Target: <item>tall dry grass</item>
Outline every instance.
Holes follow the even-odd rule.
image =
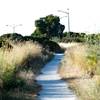
[[[60,67],[59,70],[60,75],[64,78],[68,80],[69,80],[70,84],[70,87],[74,90],[76,94],[79,98],[79,100],[100,100],[99,96],[100,94],[100,75],[99,77],[100,73],[100,47],[99,47],[95,45],[85,45],[79,44],[78,46],[78,44],[75,46],[73,46],[66,49],[65,55],[64,59],[63,59]]]
[[[16,73],[20,72],[21,69],[25,69],[23,67],[27,66],[28,67],[30,66],[26,65],[23,66],[23,63],[27,62],[27,61],[30,57],[33,58],[37,57],[37,56],[41,55],[42,47],[37,44],[35,44],[31,42],[27,42],[23,43],[20,43],[16,45],[13,45],[13,48],[9,50],[9,49],[0,48],[0,79],[1,85],[0,83],[1,88],[5,88],[6,85],[9,89],[11,85],[11,89],[12,88],[14,84],[13,83],[18,80],[16,78]],[[34,76],[34,73],[31,73],[32,75],[30,76]],[[24,75],[24,79],[26,78],[26,74]],[[30,74],[30,72],[30,71],[26,73],[28,74]],[[33,78],[35,77],[30,77]],[[17,84],[16,82],[15,84]]]
[[[82,79],[84,78],[72,80],[70,82],[70,86],[75,92],[78,97],[78,100],[100,100],[100,76],[94,76],[94,78],[88,78]]]
[[[25,96],[27,92],[27,96],[33,97],[35,95],[30,95],[33,93],[37,93],[35,92],[39,91],[39,85],[34,81],[36,77],[36,73],[39,72],[42,67],[45,61],[46,62],[50,57],[50,53],[43,50],[41,46],[35,43],[33,43],[29,41],[30,42],[19,43],[16,45],[12,44],[13,46],[14,47],[10,49],[0,48],[0,98],[5,97],[3,98],[8,98],[8,96],[6,96],[5,91],[7,91],[7,95],[15,97],[17,96],[17,98],[20,97],[25,99],[25,97],[28,98]],[[23,98],[22,96],[23,93]]]
[[[15,70],[16,68],[16,70],[20,68],[18,67],[21,67],[21,64],[30,56],[34,57],[41,54],[41,50],[42,50],[40,46],[36,44],[34,44],[31,42],[27,42],[23,43],[22,45],[22,43],[15,45],[13,45],[13,47],[10,51],[7,49],[2,49],[1,47],[0,52],[0,78],[2,79],[6,77],[10,76],[10,73],[12,76],[12,74]]]
[[[80,44],[77,44],[77,46],[72,46],[67,48],[65,54],[64,58],[61,63],[61,65],[59,71],[60,75],[65,78],[70,77],[81,77],[82,76],[84,71],[83,68],[84,67],[86,66],[86,61],[85,56],[86,58],[86,52],[85,47],[81,45],[81,49],[80,46]]]

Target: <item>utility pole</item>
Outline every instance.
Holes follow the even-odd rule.
[[[21,26],[23,25],[21,24],[17,25],[13,24],[14,25],[5,25],[8,27],[12,27],[13,33],[15,33],[15,31],[16,27]]]
[[[58,12],[61,12],[66,14],[68,15],[64,17],[67,17],[68,21],[68,33],[70,33],[70,18],[69,13],[69,9],[67,9],[67,12],[62,10],[58,10]],[[70,37],[70,36],[69,35],[69,37]]]

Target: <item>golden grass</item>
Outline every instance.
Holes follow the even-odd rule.
[[[10,49],[4,48],[0,48],[0,90],[0,98],[2,97],[7,98],[7,99],[4,100],[9,100],[8,99],[8,97],[11,98],[10,100],[15,100],[15,99],[22,100],[35,100],[36,94],[41,90],[41,86],[35,81],[36,77],[40,72],[45,63],[52,58],[52,53],[47,50],[43,49],[39,44],[29,41],[27,42],[23,42],[13,45],[15,44],[10,44],[14,47]],[[12,98],[16,98],[14,99],[12,99]],[[22,98],[22,99],[18,99],[20,98]],[[6,91],[1,91],[4,90]],[[17,87],[16,85],[17,83]]]
[[[70,86],[75,92],[78,97],[78,100],[100,100],[100,96],[99,98],[100,94],[100,76],[95,76],[97,77],[92,78],[88,78],[82,79],[83,78],[71,80],[70,81],[69,80]],[[96,78],[98,77],[98,79]]]
[[[37,44],[35,44],[31,42],[26,42],[24,43],[22,45],[22,43],[15,45],[13,45],[13,47],[10,51],[6,49],[2,49],[1,47],[0,52],[0,79],[4,79],[4,81],[7,76],[7,78],[9,77],[14,73],[15,69],[17,69],[15,70],[19,69],[20,66],[21,68],[21,64],[30,56],[34,57],[41,54],[41,52],[42,48]]]
[[[84,47],[85,46],[81,46],[81,47],[80,49],[80,44],[77,44],[77,46],[73,46],[66,49],[65,55],[63,60],[61,64],[60,71],[59,71],[61,75],[64,75],[62,76],[66,78],[69,77],[81,77],[83,74],[83,70],[84,72],[83,67],[87,66],[86,65],[85,63],[86,61],[85,56],[86,58],[86,53]]]
[[[32,56],[34,57],[41,54],[41,50],[42,50],[40,46],[38,44],[34,44],[31,42],[27,42],[23,44],[14,45],[14,48],[12,50],[8,55],[8,60],[11,55],[11,59],[10,59],[12,63],[13,61],[15,64],[19,64],[24,61],[27,57]]]
[[[79,44],[78,46],[78,44],[75,46],[73,46],[66,49],[65,56],[63,60],[62,61],[61,65],[59,69],[59,72],[62,77],[66,79],[69,79],[70,86],[75,92],[78,97],[79,100],[100,100],[100,75],[99,77],[100,71],[99,73],[100,69],[100,56],[99,58],[100,52],[100,48],[94,45],[93,47],[93,45],[91,46]],[[94,77],[91,78],[91,72],[94,76]]]

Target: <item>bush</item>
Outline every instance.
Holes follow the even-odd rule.
[[[38,43],[44,48],[52,52],[56,52],[56,53],[60,52],[64,52],[63,51],[61,48],[56,42],[52,41],[45,37],[37,37],[25,36],[24,39],[26,41],[32,40],[33,42],[37,42]]]
[[[19,86],[21,81],[21,85],[22,84],[21,80],[19,83],[19,79],[16,78],[16,73],[26,66],[25,64],[23,68],[22,64],[26,62],[27,58],[31,57],[30,56],[34,58],[35,57],[39,55],[41,55],[41,47],[39,45],[31,43],[32,42],[25,42],[27,43],[22,44],[24,43],[21,44],[21,43],[18,45],[13,45],[13,49],[9,51],[10,50],[5,49],[7,50],[5,50],[1,48],[0,51],[0,78],[3,82],[3,88],[7,88],[7,87],[9,88],[16,87],[18,84]],[[11,85],[12,84],[14,85]]]
[[[96,45],[88,45],[84,44],[86,45],[79,44],[81,45],[77,45],[72,47],[67,48],[67,50],[65,54],[64,60],[62,62],[60,67],[59,72],[64,79],[67,79],[68,82],[69,80],[70,86],[68,86],[74,90],[76,94],[78,99],[81,100],[100,100],[99,96],[100,94],[100,47]]]
[[[9,34],[4,34],[0,37],[4,40],[10,40],[16,42],[21,42],[23,40],[23,36],[21,34],[15,33],[7,33]]]
[[[26,36],[23,36],[19,34],[15,33],[12,34],[8,33],[10,34],[5,34],[0,37],[0,47],[2,47],[9,48],[9,49],[13,48],[12,42],[14,44],[16,44],[14,45],[21,43],[19,42],[23,42],[30,41],[35,42],[39,44],[44,48],[52,52],[63,52],[63,51],[60,47],[56,42],[50,40],[49,38],[41,36],[41,37]]]
[[[25,84],[25,80],[21,79],[22,78],[17,78],[13,76],[11,77],[6,77],[6,79],[3,79],[3,89],[7,91],[8,91],[15,88],[22,88]]]

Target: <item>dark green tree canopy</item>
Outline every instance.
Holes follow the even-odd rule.
[[[45,17],[39,19],[35,21],[36,30],[35,30],[33,34],[43,34],[49,38],[54,37],[52,36],[62,37],[64,29],[65,29],[65,26],[60,23],[60,18],[57,16],[55,16],[51,14],[52,15],[49,15]]]

